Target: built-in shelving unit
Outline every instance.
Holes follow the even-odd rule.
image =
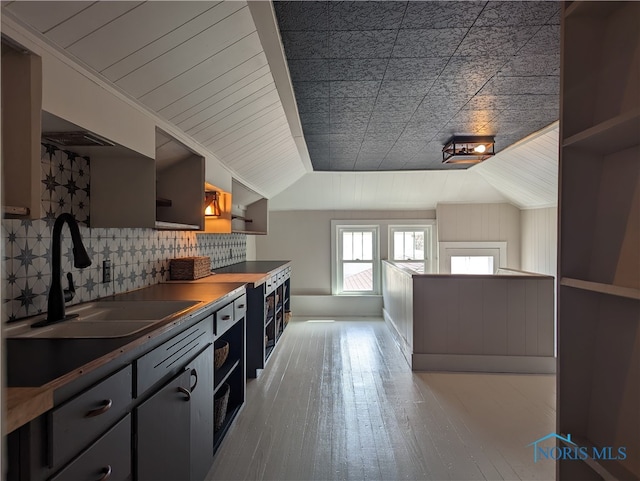
[[[226,382],[230,385],[229,398],[226,416],[221,428],[214,433],[214,452],[217,450],[235,417],[244,403],[246,379],[245,374],[245,318],[242,318],[220,336],[216,339],[225,341],[229,343],[229,354],[224,364],[219,368],[214,371],[214,397]]]
[[[558,365],[557,433],[571,434],[571,439],[592,454],[592,449],[612,448],[614,454],[623,446],[628,454],[624,459],[599,460],[592,457],[583,460],[562,459],[557,462],[557,480],[640,480],[640,427],[640,209],[640,2],[570,2],[563,10],[562,43],[561,134],[559,218]]]
[[[249,306],[247,330],[247,377],[256,377],[258,369],[263,369],[275,349],[286,326],[285,319],[286,312],[290,310],[290,282],[291,266],[286,266],[281,269],[274,271],[267,281],[255,287],[247,289],[248,304]]]

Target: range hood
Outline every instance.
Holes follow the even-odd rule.
[[[41,136],[43,140],[65,147],[70,146],[96,146],[111,147],[115,145],[114,143],[102,137],[87,131],[61,131],[57,132],[43,132]]]

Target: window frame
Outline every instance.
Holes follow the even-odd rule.
[[[425,258],[422,262],[423,264],[423,274],[433,273],[436,266],[435,259],[435,226],[433,222],[432,223],[422,221],[418,224],[413,223],[393,224],[388,225],[388,260],[395,263],[408,262],[394,258],[394,232],[410,232],[423,231],[425,238],[424,242]],[[416,261],[409,261],[417,263]]]
[[[331,245],[332,265],[332,295],[348,296],[379,295],[381,291],[380,270],[380,225],[367,222],[360,223],[356,221],[338,221],[332,220],[332,241]],[[373,236],[372,257],[371,261],[366,260],[358,261],[345,261],[342,259],[343,255],[341,239],[343,232],[372,232]],[[359,262],[372,264],[372,279],[373,287],[371,291],[344,291],[343,284],[343,266],[345,262]]]
[[[490,256],[494,257],[494,274],[501,268],[505,268],[507,263],[507,241],[480,241],[476,242],[440,242],[439,245],[440,254],[439,259],[440,274],[451,274],[451,256]]]

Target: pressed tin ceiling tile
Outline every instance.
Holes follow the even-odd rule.
[[[388,61],[386,58],[369,58],[365,59],[347,58],[336,58],[327,60],[329,70],[326,77],[331,80],[381,80],[384,76]]]
[[[420,1],[408,2],[407,9],[402,24],[402,29],[433,29],[456,28],[467,28],[472,26],[478,15],[482,10],[486,2],[456,1],[438,1],[434,2]]]
[[[291,59],[320,58],[327,58],[329,53],[329,39],[328,32],[324,31],[286,31],[281,34],[282,41],[287,53],[287,57]]]
[[[378,80],[374,81],[366,81],[331,81],[329,84],[329,89],[331,97],[373,97],[377,96],[381,81]]]
[[[396,31],[392,30],[369,30],[367,31],[335,31],[329,33],[329,56],[332,58],[385,58],[390,56],[393,49],[396,35]]]
[[[453,28],[449,29],[404,29],[399,31],[393,51],[393,57],[444,57],[451,56],[455,51],[457,46],[467,33],[468,29],[462,28]]]
[[[504,55],[511,55],[516,54],[539,29],[539,27],[533,26],[526,27],[514,26],[498,26],[476,27],[475,26],[470,29],[461,43],[455,52],[456,56],[473,56],[482,55],[491,56],[498,52]]]
[[[527,26],[544,25],[549,19],[553,17],[560,7],[559,2],[554,1],[542,2],[519,2],[489,1],[476,20],[475,26],[492,26],[496,25],[505,26]]]
[[[398,1],[387,2],[373,1],[367,1],[337,2],[329,1],[329,25],[332,30],[340,31],[343,30],[368,30],[397,29],[400,27],[406,8],[406,3]]]
[[[423,81],[427,79],[436,79],[447,65],[449,58],[445,57],[419,57],[417,58],[392,58],[388,61],[388,65],[384,77],[385,80],[414,80]]]
[[[505,142],[513,142],[558,118],[559,3],[534,1],[523,2],[437,1],[274,2],[300,115],[312,162],[316,169],[329,170],[461,169],[469,166],[441,165],[441,146],[449,135],[475,132],[494,133],[500,137],[497,148],[506,148]]]

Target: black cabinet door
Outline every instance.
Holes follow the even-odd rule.
[[[137,481],[167,481],[188,480],[190,476],[189,470],[190,456],[189,450],[190,442],[190,397],[191,375],[190,370],[185,370],[170,381],[151,397],[137,408],[136,424],[137,440]]]
[[[213,462],[214,424],[214,410],[213,389],[214,385],[213,372],[213,356],[214,348],[211,344],[189,364],[189,372],[191,376],[191,389],[190,413],[191,431],[190,454],[191,473],[190,480],[195,481],[200,481],[204,479]]]

